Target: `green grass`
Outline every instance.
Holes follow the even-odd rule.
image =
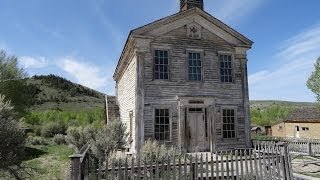
[[[30,167],[34,169],[33,173],[34,173],[33,177],[30,179],[34,180],[61,179],[61,180],[68,179],[69,177],[69,168],[70,162],[68,156],[73,154],[74,150],[66,145],[59,145],[51,144],[49,145],[29,146],[29,148],[34,149],[32,150],[37,151],[44,152],[39,155],[39,156],[32,159],[27,160],[23,162],[23,165]]]

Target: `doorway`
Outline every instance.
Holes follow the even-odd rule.
[[[187,119],[188,123],[189,135],[188,152],[201,152],[206,151],[206,132],[207,134],[206,124],[205,109],[203,108],[189,108],[188,111],[188,115]]]
[[[295,128],[294,137],[296,138],[300,138],[300,127],[299,126],[295,126],[294,130]]]

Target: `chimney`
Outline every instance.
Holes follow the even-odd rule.
[[[202,10],[204,10],[204,5],[203,0],[180,0],[180,12],[183,11],[196,7],[197,7]]]

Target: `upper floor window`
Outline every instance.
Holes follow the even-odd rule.
[[[188,79],[192,81],[201,81],[202,79],[202,63],[201,54],[199,53],[190,52],[189,54],[188,52]]]
[[[161,79],[165,80],[169,79],[169,62],[168,51],[164,50],[155,50],[154,61],[154,79]]]
[[[236,137],[235,124],[235,110],[233,109],[223,109],[222,115],[223,121],[222,120],[223,128],[223,138],[230,139],[230,138],[234,138]]]
[[[230,55],[221,55],[219,56],[220,68],[220,74],[221,82],[233,82],[232,69],[233,71],[232,62],[232,56]]]
[[[169,109],[155,109],[155,139],[159,141],[170,141],[170,122]]]

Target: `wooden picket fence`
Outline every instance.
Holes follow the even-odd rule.
[[[151,163],[146,163],[146,161],[137,157],[126,157],[123,159],[109,159],[103,162],[100,160],[90,157],[89,152],[89,145],[84,146],[79,153],[70,156],[71,164],[70,174],[72,180],[93,179],[113,179],[125,180],[140,179],[153,179],[157,180],[170,179],[193,179],[191,180],[200,179],[251,179],[292,179],[291,163],[287,144],[284,143],[271,145],[266,143],[255,142],[254,148],[248,149],[238,149],[213,153],[192,153],[176,156],[169,156],[163,159],[159,159]]]
[[[319,156],[320,154],[320,140],[318,139],[304,139],[286,138],[271,137],[266,139],[255,140],[253,141],[254,143],[257,142],[267,144],[268,146],[272,146],[276,143],[280,142],[284,142],[288,144],[288,149],[290,153],[302,154],[312,156]]]

